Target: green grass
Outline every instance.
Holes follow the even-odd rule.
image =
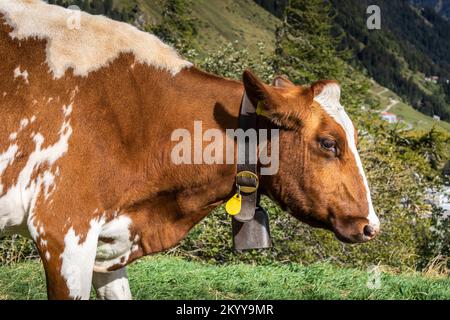
[[[199,262],[190,262],[174,257],[157,256],[140,260],[129,268],[129,276],[134,299],[329,299],[450,299],[450,278],[430,278],[418,273],[399,275],[381,273],[380,289],[369,289],[367,283],[370,274],[362,270],[338,268],[327,263],[323,263],[306,266],[296,264],[284,265],[257,266],[242,264],[217,266]],[[11,266],[0,267],[0,299],[46,299],[42,267],[36,260]]]
[[[405,121],[413,125],[414,129],[419,130],[430,130],[434,125],[438,130],[442,130],[450,133],[450,123],[443,121],[437,121],[428,116],[425,115],[412,108],[412,107],[404,103],[400,102],[394,106],[391,110],[391,112],[401,117]]]
[[[230,42],[239,41],[238,47],[247,47],[251,52],[256,50],[258,42],[263,42],[268,52],[273,51],[275,46],[275,30],[280,21],[275,17],[256,4],[253,0],[198,0],[192,2],[192,12],[199,26],[199,30],[198,41],[201,47],[207,52],[211,50],[214,51],[222,45]]]
[[[281,21],[258,5],[252,0],[196,0],[189,3],[190,16],[193,20],[198,30],[198,34],[192,45],[202,54],[206,54],[211,51],[215,51],[225,44],[232,42],[238,41],[237,47],[241,49],[246,48],[250,50],[250,53],[257,52],[257,42],[263,42],[268,51],[272,52],[275,47],[275,31],[276,27]],[[137,4],[147,18],[149,23],[153,25],[161,23],[164,0],[115,0],[114,4],[118,9],[126,8],[131,9]]]

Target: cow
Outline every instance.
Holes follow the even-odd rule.
[[[249,101],[249,108],[262,107],[257,119],[261,128],[277,128],[279,132],[279,168],[275,174],[260,176],[260,190],[297,218],[313,226],[330,230],[342,241],[356,243],[371,240],[378,234],[380,224],[374,210],[368,185],[357,149],[357,132],[340,102],[340,85],[334,81],[319,81],[309,86],[297,86],[284,77],[276,77],[272,84],[265,84],[250,71],[244,71],[242,83],[203,72],[179,56],[175,50],[152,35],[120,22],[59,7],[37,0],[1,0],[0,5],[0,208],[0,230],[3,235],[20,234],[31,238],[37,247],[45,270],[48,299],[89,299],[92,283],[99,299],[131,299],[126,266],[137,259],[172,247],[179,243],[196,224],[235,193],[236,164],[176,164],[171,161],[171,152],[175,143],[171,138],[171,133],[180,128],[192,130],[194,121],[201,121],[204,128],[221,130],[236,129],[244,95]]]

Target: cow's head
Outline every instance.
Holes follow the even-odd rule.
[[[259,104],[263,115],[260,124],[269,127],[275,126],[280,129],[279,162],[279,170],[275,175],[262,177],[265,190],[269,195],[297,218],[311,225],[332,230],[340,241],[353,243],[367,241],[373,239],[379,231],[379,220],[374,211],[368,186],[356,145],[357,141],[357,133],[350,119],[340,103],[340,85],[333,81],[319,81],[308,87],[296,86],[284,77],[276,77],[272,86],[264,84],[247,70],[243,76],[246,93],[253,105]]]

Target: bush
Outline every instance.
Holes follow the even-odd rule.
[[[32,241],[29,240],[18,235],[12,235],[14,236],[7,237],[0,240],[0,265],[4,265],[23,261],[29,259],[38,258],[38,253]]]

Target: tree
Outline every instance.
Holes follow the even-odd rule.
[[[173,44],[188,44],[195,36],[197,32],[193,19],[189,17],[190,11],[188,8],[188,0],[166,0],[165,3],[162,16],[162,23],[151,31],[164,40]]]
[[[341,58],[345,57],[347,53],[343,51],[337,51],[338,44],[340,43],[340,38],[332,35],[334,15],[332,13],[332,7],[329,1],[325,0],[291,0],[286,8],[282,25],[277,28],[276,35],[276,57],[274,63],[274,67],[277,72],[289,75],[294,81],[302,83],[307,82],[311,82],[318,79],[335,78],[340,78],[344,69],[344,65]]]

